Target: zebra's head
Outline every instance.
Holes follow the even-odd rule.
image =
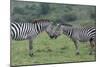
[[[55,35],[55,30],[56,26],[52,24],[50,24],[47,28],[46,33],[47,31],[48,36],[52,39],[56,39],[58,37],[56,36]]]
[[[65,32],[63,31],[65,30],[69,27],[72,27],[72,25],[68,24],[63,24],[59,23],[61,24],[57,24],[54,29],[53,31],[53,35],[52,36],[57,38],[58,37]]]
[[[61,27],[60,29],[61,24],[60,26],[59,24],[55,25],[52,24],[48,26],[47,32],[49,36],[51,39],[55,38],[55,39],[59,36],[61,35]]]

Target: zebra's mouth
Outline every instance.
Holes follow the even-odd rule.
[[[57,39],[57,36],[50,36],[51,39]]]

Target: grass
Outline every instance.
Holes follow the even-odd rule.
[[[32,57],[31,58],[28,54],[28,42],[27,40],[23,41],[12,41],[11,50],[11,65],[27,65],[38,64],[42,64],[57,63],[73,62],[88,61],[95,61],[96,59],[95,60],[95,55],[89,55],[89,48],[88,43],[80,43],[80,55],[76,56],[78,55],[75,55],[75,50],[74,43],[67,37],[63,35],[58,37],[57,39],[50,39],[46,33],[41,33],[43,34],[40,34],[37,38],[33,40],[33,50],[34,56]]]

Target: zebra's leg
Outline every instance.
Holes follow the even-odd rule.
[[[94,42],[94,53],[96,56],[96,39]]]
[[[32,42],[33,42],[31,37],[29,40],[29,56],[31,56],[32,58],[33,54],[32,49],[33,49]]]
[[[95,42],[92,40],[90,40],[90,51],[89,55],[92,55],[95,48]]]
[[[76,50],[76,55],[77,55],[81,54],[79,52],[79,42],[75,40],[73,40]]]
[[[96,55],[96,40],[94,40],[94,51]]]

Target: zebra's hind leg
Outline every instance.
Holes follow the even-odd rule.
[[[73,40],[76,50],[76,55],[79,55],[80,54],[79,49],[79,42],[75,40]]]
[[[92,55],[94,51],[95,47],[95,42],[92,40],[90,40],[90,51],[89,55]]]
[[[33,42],[31,37],[29,40],[29,56],[33,57],[31,56],[33,56],[33,53],[32,48],[33,50],[32,42]]]

